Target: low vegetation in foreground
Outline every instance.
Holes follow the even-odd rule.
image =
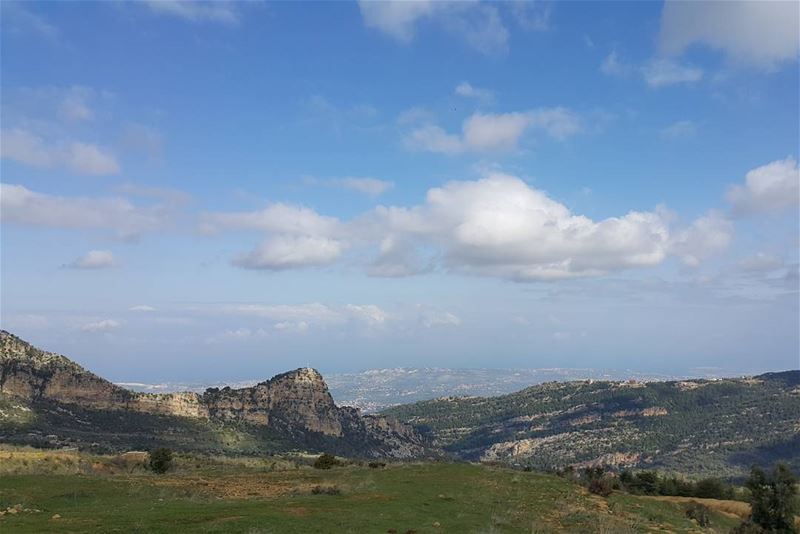
[[[91,455],[74,451],[7,447],[0,450],[0,530],[8,532],[242,532],[249,533],[382,532],[390,533],[477,532],[731,532],[751,513],[746,503],[737,501],[644,496],[614,490],[604,496],[591,493],[577,479],[478,464],[434,462],[394,463],[364,462],[305,455],[252,458],[234,458],[173,454],[164,474],[153,472],[149,454]]]

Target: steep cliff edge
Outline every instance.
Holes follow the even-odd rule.
[[[309,443],[326,443],[336,445],[337,440],[348,443],[348,449],[367,456],[412,457],[424,454],[426,448],[420,435],[409,426],[382,416],[363,416],[355,409],[336,406],[321,374],[312,368],[303,368],[281,374],[247,389],[210,388],[201,395],[190,392],[154,394],[132,392],[116,385],[90,372],[64,356],[40,350],[6,331],[0,331],[0,394],[34,404],[46,402],[77,406],[83,409],[140,413],[158,416],[166,416],[268,429],[301,448]]]

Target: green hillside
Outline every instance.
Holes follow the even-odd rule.
[[[447,451],[465,459],[498,461],[549,469],[590,462],[607,465],[653,467],[696,475],[741,475],[754,463],[768,465],[778,460],[787,461],[795,470],[800,468],[800,371],[787,371],[743,379],[705,380],[642,383],[624,382],[589,382],[549,383],[532,387],[513,394],[486,398],[444,398],[391,408],[387,413],[411,423]]]

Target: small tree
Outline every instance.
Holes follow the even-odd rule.
[[[334,456],[326,453],[322,453],[314,462],[313,467],[317,469],[330,469],[340,463]]]
[[[156,473],[161,474],[165,473],[172,467],[173,453],[171,449],[167,448],[157,448],[150,453],[149,465],[151,470]]]
[[[796,486],[796,478],[789,468],[784,464],[777,464],[771,473],[767,474],[764,470],[757,466],[753,466],[747,485],[750,491],[751,517],[752,522],[770,532],[793,534],[797,532],[794,522]]]

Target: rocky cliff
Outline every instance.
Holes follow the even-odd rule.
[[[278,375],[247,389],[210,388],[201,395],[190,392],[167,394],[153,394],[132,392],[116,385],[88,371],[64,356],[40,350],[6,331],[0,331],[0,394],[30,403],[51,402],[94,410],[131,412],[162,416],[181,417],[220,423],[265,428],[290,440],[319,436],[318,443],[334,443],[339,439],[350,444],[348,450],[355,450],[367,456],[410,457],[421,455],[426,450],[423,441],[412,427],[382,416],[362,416],[356,409],[336,406],[321,374],[312,368],[303,368]]]

